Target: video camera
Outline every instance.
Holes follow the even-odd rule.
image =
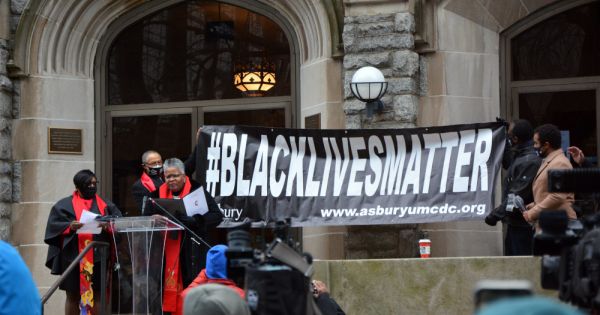
[[[596,213],[577,220],[569,220],[565,211],[542,211],[538,222],[542,232],[534,236],[533,255],[542,256],[542,265],[541,284],[544,289],[559,290],[559,300],[571,303],[583,309],[590,310],[600,310],[600,214]],[[597,193],[600,192],[600,169],[594,168],[587,169],[561,170],[550,170],[548,174],[549,179],[548,188],[550,192]],[[592,204],[597,204],[597,200],[593,200]]]
[[[256,249],[251,247],[250,221],[229,229],[227,236],[228,248],[226,255],[228,263],[227,268],[228,277],[245,289],[247,302],[253,314],[260,315],[283,314],[297,315],[315,314],[315,305],[310,294],[310,277],[313,273],[312,256],[300,254],[294,241],[289,235],[290,220],[278,221],[272,226],[275,239],[263,249]]]

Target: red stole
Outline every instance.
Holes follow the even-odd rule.
[[[145,173],[147,172],[143,172],[140,179],[143,186],[150,192],[154,192],[156,189],[155,185],[152,179]]]
[[[170,312],[181,313],[182,310],[178,310],[179,306],[183,304],[177,301],[181,298],[180,293],[183,289],[183,283],[180,268],[179,255],[180,257],[181,232],[177,230],[177,239],[171,239],[167,235],[165,245],[165,261],[163,299],[163,311]],[[168,185],[165,183],[159,187],[159,197],[164,198],[173,199],[174,196],[172,191],[168,189]],[[190,193],[191,187],[190,179],[186,176],[184,186],[178,197],[182,198]]]
[[[93,250],[89,250],[85,255],[80,262],[79,270],[80,286],[80,301],[79,305],[81,314],[90,314],[94,304],[94,299],[92,285],[92,280],[94,261]],[[77,191],[74,191],[72,199],[72,204],[75,214],[76,220],[79,221],[84,210],[90,211],[93,203],[93,199],[86,200],[80,197]],[[78,234],[78,248],[80,253],[93,239],[93,234]],[[97,195],[95,195],[96,203],[101,215],[104,216],[106,205],[104,201]]]
[[[162,198],[166,198],[171,199],[174,197],[173,192],[169,190],[168,186],[165,182],[165,184],[161,185],[159,189],[159,197]],[[185,197],[186,195],[190,193],[191,189],[191,185],[190,180],[188,176],[185,177],[186,180],[183,188],[178,197],[181,198]]]

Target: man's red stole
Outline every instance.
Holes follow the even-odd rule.
[[[152,179],[145,173],[147,172],[143,172],[140,179],[143,186],[150,192],[154,192],[156,189],[155,185]]]
[[[179,262],[181,238],[181,232],[177,230],[177,239],[171,239],[167,235],[165,245],[165,261],[163,299],[163,311],[168,312],[177,312],[178,306],[182,304],[176,299],[180,298],[180,293],[183,289],[183,283],[180,271],[180,262]],[[164,198],[173,199],[174,196],[172,191],[168,189],[168,185],[165,183],[159,187],[159,197]],[[191,187],[190,179],[186,175],[184,186],[178,197],[182,198],[190,193]]]
[[[92,285],[92,279],[94,263],[94,259],[93,250],[89,250],[84,256],[80,262],[79,267],[80,297],[80,301],[79,305],[81,314],[90,314],[94,304],[94,299]],[[93,203],[93,199],[86,200],[80,197],[77,191],[74,191],[72,199],[72,204],[77,222],[81,220],[80,219],[84,210],[90,211]],[[78,235],[78,248],[80,253],[93,239],[93,234],[85,234],[83,233]],[[105,216],[106,203],[97,195],[95,195],[96,203],[101,215]]]

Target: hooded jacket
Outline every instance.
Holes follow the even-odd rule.
[[[524,227],[530,227],[523,217],[519,210],[515,210],[511,213],[506,211],[507,197],[511,193],[521,197],[526,205],[533,202],[532,184],[539,168],[541,163],[541,159],[534,150],[532,142],[529,142],[519,145],[511,151],[511,160],[507,170],[503,185],[503,200],[500,206],[492,210],[490,214],[496,220],[501,220],[505,223],[515,226]]]
[[[10,314],[39,315],[41,312],[41,301],[38,290],[35,284],[31,274],[22,258],[12,245],[0,240],[0,314]]]
[[[244,290],[240,288],[231,280],[227,278],[227,259],[225,254],[228,246],[222,245],[216,245],[209,250],[206,257],[206,268],[201,270],[201,271],[198,275],[186,289],[181,292],[179,300],[182,304],[187,294],[194,288],[209,283],[224,285],[232,289],[243,299],[245,298],[245,294]],[[178,307],[178,309],[183,310],[183,307]]]

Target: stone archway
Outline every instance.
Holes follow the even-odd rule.
[[[11,78],[20,95],[13,106],[18,109],[17,118],[12,121],[12,157],[23,179],[17,185],[21,193],[12,204],[12,241],[17,246],[33,273],[39,287],[49,287],[55,279],[44,266],[46,247],[42,242],[47,217],[52,204],[72,191],[71,176],[78,170],[86,168],[98,171],[97,155],[99,134],[96,126],[94,70],[98,47],[115,21],[131,12],[143,13],[142,7],[157,7],[172,4],[180,0],[159,1],[120,1],[67,0],[63,1],[30,1],[19,18],[19,23],[14,36],[14,45],[9,64]],[[257,2],[248,0],[228,1],[223,2],[267,8],[280,22],[284,22],[297,46],[295,53],[299,64],[298,79],[304,75],[304,71],[321,73],[341,77],[337,62],[330,60],[337,50],[332,30],[338,26],[337,22],[330,22],[332,9],[317,1],[305,0],[262,0]],[[82,155],[48,155],[47,138],[48,127],[73,128],[82,130]],[[304,113],[304,107],[315,104],[311,109],[320,108],[338,113],[338,110],[330,110],[331,103],[326,90],[302,99],[298,98],[298,122]],[[61,313],[63,296],[58,293],[51,299],[46,309],[50,313]],[[300,65],[307,65],[307,70],[301,69]],[[299,96],[304,93],[297,87]],[[335,106],[341,107],[339,100]]]
[[[23,75],[40,74],[61,74],[91,78],[97,45],[102,39],[110,25],[121,16],[137,8],[145,6],[156,10],[182,0],[156,1],[145,3],[138,1],[119,1],[106,3],[90,0],[72,1],[30,1],[29,6],[23,13],[16,33],[13,64]],[[328,12],[334,10],[319,2],[304,0],[299,1],[289,0],[261,0],[259,3],[277,13],[279,20],[284,20],[293,31],[299,46],[298,52],[300,61],[304,63],[333,56],[332,50],[336,49],[334,42],[339,39],[337,21],[330,22],[336,16],[330,17]],[[226,0],[225,2],[245,6],[253,2],[246,0]]]

